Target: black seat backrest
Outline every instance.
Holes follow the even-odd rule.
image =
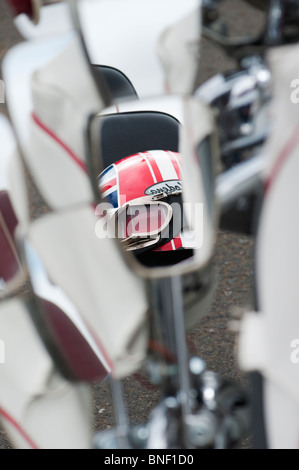
[[[134,98],[138,98],[137,93],[133,85],[129,79],[124,73],[117,69],[109,66],[103,65],[92,65],[96,78],[99,74],[99,76],[103,77],[107,85],[113,99],[114,100],[120,100],[126,98],[130,99]]]
[[[140,111],[136,112],[129,112],[110,114],[99,118],[101,123],[100,130],[100,143],[102,163],[104,168],[128,156],[141,152],[152,150],[163,150],[178,151],[179,131],[180,124],[178,120],[172,116],[166,113],[153,111]]]

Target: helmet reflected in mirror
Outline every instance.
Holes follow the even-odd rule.
[[[213,115],[208,107],[192,98],[169,95],[156,99],[136,100],[118,105],[118,112],[113,112],[112,107],[90,119],[88,136],[90,168],[94,177],[93,185],[98,202],[96,210],[97,221],[94,232],[98,238],[115,238],[127,261],[139,275],[148,278],[156,278],[186,273],[205,267],[209,262],[213,252],[217,222],[217,213],[214,188],[217,154]]]

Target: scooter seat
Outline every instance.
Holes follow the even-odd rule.
[[[162,149],[178,152],[178,147],[179,131],[180,123],[176,118],[166,113],[153,111],[134,111],[130,112],[116,113],[100,117],[100,149],[103,167],[106,168],[110,165],[128,156],[149,150]]]

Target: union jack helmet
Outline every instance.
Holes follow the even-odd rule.
[[[194,246],[194,240],[184,217],[182,198],[182,174],[181,155],[177,152],[162,150],[151,150],[129,156],[111,165],[102,172],[99,177],[99,187],[104,199],[108,204],[108,209],[99,216],[105,216],[116,235],[128,251],[132,251],[141,258],[147,264],[171,264],[187,258],[192,254]]]

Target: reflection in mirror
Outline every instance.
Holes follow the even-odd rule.
[[[213,253],[218,215],[214,189],[214,179],[218,156],[214,146],[218,141],[215,136],[212,116],[209,108],[194,99],[168,95],[155,99],[121,102],[117,107],[113,106],[90,119],[88,140],[90,167],[97,202],[95,232],[99,240],[103,237],[115,238],[126,261],[137,275],[152,281],[181,275],[182,284],[185,322],[187,329],[193,328],[207,313],[215,292],[215,272],[209,262]]]
[[[203,266],[211,254],[215,233],[214,167],[213,146],[213,129],[208,109],[200,103],[189,106],[189,99],[171,96],[165,96],[155,100],[135,100],[126,103],[121,102],[116,113],[112,106],[91,120],[89,133],[94,175],[97,177],[96,186],[101,195],[101,201],[96,210],[97,217],[96,234],[98,238],[109,237],[118,239],[122,249],[133,254],[139,265],[148,268],[166,268],[168,273],[171,266],[184,265],[186,271],[195,261]],[[196,126],[200,122],[195,134],[196,142],[191,142],[192,126]],[[198,114],[187,121],[185,114],[190,112]],[[183,138],[187,129],[191,134]]]
[[[132,251],[139,261],[148,266],[173,264],[189,257],[192,251],[191,245],[187,247],[183,237],[184,225],[182,206],[182,164],[179,149],[179,135],[182,121],[167,112],[154,110],[154,106],[144,106],[139,102],[140,111],[126,105],[127,111],[107,114],[99,119],[100,126],[101,158],[104,169],[99,176],[99,187],[105,202],[106,217],[100,220],[97,226],[97,236],[104,236],[101,232],[108,224],[110,236],[117,236],[126,251]]]
[[[192,251],[192,244],[187,235],[188,227],[183,215],[182,196],[182,168],[181,155],[176,151],[167,150],[167,146],[165,150],[151,150],[143,152],[134,153],[114,163],[101,173],[99,180],[100,189],[106,202],[105,208],[107,216],[105,220],[109,226],[109,234],[117,236],[125,250],[133,252],[143,264],[150,265],[173,264],[189,257]],[[102,226],[98,224],[98,236],[101,236],[100,230]]]

